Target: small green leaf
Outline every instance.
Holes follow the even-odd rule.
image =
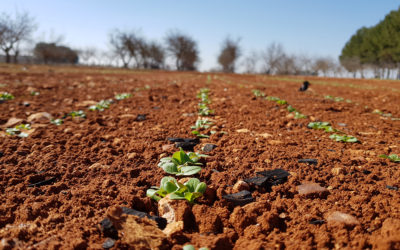
[[[183,250],[195,250],[195,247],[192,245],[185,245],[183,248]]]
[[[196,174],[201,171],[202,168],[198,166],[185,166],[181,168],[181,172],[178,174],[176,175],[182,175],[187,176]]]
[[[184,184],[188,189],[191,192],[195,192],[195,190],[197,186],[200,182],[200,180],[196,178],[192,178]]]
[[[204,193],[207,187],[207,186],[204,182],[200,182],[196,187],[194,191],[196,192],[203,193]]]
[[[170,195],[169,193],[169,198],[173,200],[180,200],[185,199],[184,195],[180,195],[177,193],[171,193]]]
[[[165,163],[161,166],[164,171],[170,174],[175,174],[179,173],[177,166],[173,163]]]

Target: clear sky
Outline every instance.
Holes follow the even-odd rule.
[[[38,29],[34,37],[38,39],[49,36],[51,32],[57,35],[63,35],[65,39],[63,43],[74,48],[93,46],[104,50],[108,48],[108,35],[110,31],[116,28],[124,30],[138,30],[147,38],[161,41],[169,30],[177,29],[191,36],[198,42],[201,60],[200,69],[207,70],[217,65],[216,59],[223,39],[228,35],[241,38],[241,44],[245,55],[251,51],[264,49],[272,42],[280,42],[289,53],[303,53],[313,56],[329,56],[337,58],[344,44],[356,30],[362,26],[371,26],[382,20],[387,13],[398,8],[400,4],[397,0],[286,0],[179,0],[0,0],[0,12],[14,13],[16,11],[27,11],[34,17],[38,25]]]

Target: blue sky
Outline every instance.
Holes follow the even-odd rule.
[[[108,48],[108,35],[111,30],[117,28],[124,30],[138,30],[147,38],[161,41],[167,32],[174,29],[182,31],[191,36],[198,42],[201,60],[200,70],[206,70],[216,66],[216,59],[223,39],[228,35],[241,38],[241,44],[245,55],[253,50],[263,50],[272,42],[280,42],[289,53],[303,53],[313,56],[329,56],[337,58],[344,44],[356,30],[362,26],[371,26],[382,20],[387,13],[398,8],[400,3],[394,0],[337,0],[333,1],[315,0],[247,0],[204,0],[200,1],[180,0],[66,0],[1,0],[0,12],[14,13],[16,11],[28,11],[36,20],[38,27],[34,37],[38,39],[49,36],[52,31],[55,35],[64,35],[64,43],[75,48],[94,46],[104,50]]]

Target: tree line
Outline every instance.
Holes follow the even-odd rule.
[[[347,71],[352,72],[355,77],[357,73],[363,78],[366,71],[372,71],[375,78],[394,78],[393,75],[396,74],[395,78],[400,79],[400,9],[393,11],[386,15],[384,19],[374,26],[368,28],[366,27],[362,27],[356,31],[356,32],[343,47],[340,57],[340,63],[345,67]]]
[[[255,73],[275,75],[311,75],[334,76],[347,76],[350,71],[354,77],[358,75],[364,77],[366,72],[372,71],[377,78],[390,77],[396,71],[400,78],[400,10],[390,12],[378,25],[369,28],[363,27],[358,30],[345,45],[338,61],[330,57],[313,57],[303,54],[293,54],[287,53],[281,43],[272,42],[263,50],[244,53],[240,38],[227,37],[222,41],[216,60],[219,66],[211,71],[222,72],[237,72],[239,67],[246,73]],[[105,64],[127,68],[146,69],[160,69],[197,70],[200,60],[198,42],[189,35],[177,30],[168,32],[161,41],[154,41],[143,36],[139,31],[114,29],[109,33],[108,44],[111,49],[107,52],[100,52],[94,48],[74,49],[61,44],[60,40],[47,42],[43,41],[37,42],[31,52],[31,61],[35,63],[53,64],[57,63],[68,64]],[[0,49],[4,55],[6,63],[18,63],[21,49],[21,43],[29,41],[32,45],[32,35],[37,28],[34,18],[26,13],[17,13],[13,16],[4,13],[0,14]]]

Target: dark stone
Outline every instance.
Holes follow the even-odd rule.
[[[28,102],[23,102],[23,104],[25,107],[29,107],[30,105],[30,103]]]
[[[115,240],[109,238],[103,243],[102,247],[105,249],[108,249],[113,247],[115,244]]]
[[[262,175],[268,178],[272,185],[275,185],[282,184],[287,181],[287,177],[290,176],[290,173],[282,169],[275,169],[273,170],[266,170],[268,171],[257,172],[257,174]]]
[[[35,183],[29,184],[28,187],[39,187],[41,186],[53,184],[56,180],[56,177],[52,177],[52,178],[42,181]]]
[[[113,225],[112,221],[108,218],[104,218],[100,223],[100,228],[104,236],[107,237],[114,239],[118,239],[118,232]]]
[[[331,152],[337,152],[335,150],[331,149],[326,149]]]
[[[136,121],[142,121],[146,120],[146,114],[138,114],[136,118]]]
[[[243,180],[248,183],[253,184],[257,186],[264,187],[269,187],[271,186],[269,182],[269,178],[267,177],[254,177],[250,178]]]
[[[0,152],[0,157],[3,157],[4,155],[4,154],[1,150]]]
[[[254,201],[254,199],[249,191],[245,190],[242,191],[234,194],[223,195],[222,197],[228,201],[233,203],[235,205],[241,206],[245,205]]]
[[[363,173],[367,175],[373,172],[370,172],[372,171],[367,170],[363,170]]]
[[[214,144],[206,144],[203,148],[202,150],[205,152],[210,152],[218,146]]]
[[[394,186],[386,185],[386,188],[392,190],[398,191],[400,189],[398,187]]]
[[[171,142],[188,142],[199,143],[199,139],[197,138],[184,138],[174,137],[170,137],[166,139]]]
[[[308,223],[310,224],[315,225],[321,225],[325,223],[325,221],[324,220],[320,220],[314,219],[316,220],[312,220]]]
[[[303,84],[299,89],[299,91],[303,92],[307,90],[310,84],[308,81],[304,81]]]
[[[298,163],[305,163],[317,165],[318,164],[318,160],[316,159],[300,159],[299,158]]]
[[[142,218],[146,217],[147,218],[155,221],[160,229],[164,229],[165,228],[167,224],[167,220],[165,218],[156,216],[152,216],[144,212],[138,211],[137,210],[125,207],[122,207],[122,210],[124,214],[134,215],[139,217]]]
[[[198,145],[196,144],[198,143],[188,142],[176,142],[175,145],[176,148],[182,148],[183,150],[192,151],[194,150],[194,146]]]

